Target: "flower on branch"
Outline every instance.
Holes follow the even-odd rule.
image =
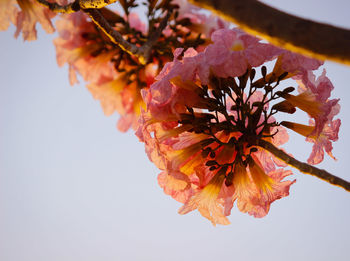
[[[336,141],[340,121],[329,122],[339,110],[338,100],[329,100],[330,92],[333,87],[327,82],[324,73],[317,80],[313,81],[310,72],[304,68],[290,72],[282,70],[281,75],[276,75],[274,70],[268,74],[265,66],[260,67],[261,75],[257,80],[257,67],[265,62],[275,59],[279,64],[285,54],[274,47],[264,49],[275,51],[266,55],[263,48],[254,49],[256,54],[246,51],[243,42],[227,41],[226,34],[222,34],[222,39],[218,38],[201,53],[191,49],[186,50],[180,49],[175,50],[173,62],[167,63],[152,85],[143,94],[148,110],[142,113],[137,135],[145,144],[149,158],[163,171],[159,176],[160,184],[165,192],[184,204],[178,213],[185,214],[196,209],[214,224],[228,224],[227,218],[235,202],[239,210],[257,217],[263,217],[269,212],[271,203],[288,195],[290,186],[296,181],[283,179],[292,174],[290,170],[283,170],[286,164],[258,145],[261,140],[279,146],[283,145],[288,139],[287,131],[282,126],[292,128],[283,121],[280,125],[275,118],[277,112],[285,112],[284,106],[290,106],[289,113],[294,113],[296,107],[305,110],[317,123],[310,127],[305,135],[307,140],[315,143],[309,162],[315,164],[323,160],[323,148],[331,155],[330,140]],[[300,95],[291,94],[295,88],[289,87],[280,90],[280,86],[287,77],[300,81],[306,74],[311,77],[306,84],[299,86]],[[230,54],[238,51],[244,62],[236,64],[241,69],[224,72],[223,64],[227,56],[235,62],[235,57]],[[220,41],[226,55],[217,52],[219,63],[211,62],[215,57],[213,49]],[[244,36],[242,32],[233,29],[231,40],[238,36],[242,39],[250,39],[254,44],[259,44],[258,40]],[[260,62],[248,57],[264,57]],[[213,33],[213,39],[220,36],[220,31]],[[327,119],[326,123],[319,120],[322,117]],[[322,127],[321,132],[315,129]],[[235,51],[235,43],[239,47]],[[275,104],[270,108],[269,103]],[[231,50],[226,47],[231,46]]]

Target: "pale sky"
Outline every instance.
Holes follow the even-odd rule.
[[[271,261],[286,260],[349,261],[350,207],[350,193],[316,178],[293,171],[297,182],[291,187],[290,196],[274,202],[269,213],[265,218],[257,219],[239,212],[235,206],[230,217],[231,225],[214,227],[196,211],[183,216],[176,213],[181,205],[165,194],[158,186],[156,177],[160,171],[147,159],[143,146],[131,131],[125,134],[118,132],[115,127],[118,116],[105,117],[98,102],[94,100],[83,84],[69,87],[67,67],[57,68],[54,48],[51,42],[54,36],[39,32],[39,40],[29,43],[13,38],[14,26],[8,32],[0,32],[0,75],[2,79],[0,101],[0,261],[171,261],[204,260]],[[350,88],[349,84],[350,68],[332,63],[326,63],[325,67],[335,87],[332,98],[340,98],[342,123],[338,142],[334,143],[333,154],[339,159],[335,161],[327,157],[319,167],[350,181],[349,163],[350,133]],[[350,1],[344,0],[274,1],[266,1],[294,14],[350,28]],[[285,148],[297,158],[305,162],[313,146],[294,134]]]

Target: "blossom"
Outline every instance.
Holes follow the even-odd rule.
[[[335,159],[332,153],[333,147],[331,143],[338,140],[338,134],[341,121],[342,120],[338,119],[333,121],[327,122],[324,126],[320,134],[316,135],[314,130],[315,126],[314,121],[310,120],[310,125],[305,125],[292,122],[285,121],[281,122],[282,125],[296,132],[305,137],[306,137],[306,141],[314,143],[311,154],[308,159],[308,163],[313,165],[318,164],[323,161],[324,157],[324,150],[331,158]]]
[[[257,38],[244,33],[236,29],[222,29],[214,32],[211,38],[214,43],[208,46],[205,51],[206,62],[209,64],[212,71],[219,77],[233,77],[243,75],[250,65],[254,67],[259,66],[265,62],[273,59],[280,53],[279,49],[269,44],[263,43]]]
[[[292,174],[292,172],[280,169],[266,173],[260,165],[262,163],[257,160],[252,159],[249,164],[249,172],[240,162],[236,166],[233,181],[234,195],[233,193],[232,201],[237,200],[237,207],[241,212],[245,212],[258,218],[264,217],[269,211],[271,203],[278,199],[289,195],[289,188],[296,181],[282,181],[283,178]],[[225,210],[230,212],[230,209]]]
[[[184,203],[192,196],[193,190],[191,189],[189,177],[185,175],[180,172],[172,172],[171,174],[165,173],[167,172],[163,172],[158,175],[158,183],[161,188],[163,188],[165,194],[167,194],[171,196],[176,200],[179,202]]]
[[[154,138],[150,134],[146,143],[146,149],[152,161],[156,161],[158,166],[165,170],[158,177],[159,183],[166,193],[185,205],[179,209],[179,214],[185,214],[196,209],[214,224],[230,224],[225,216],[229,215],[235,201],[240,211],[245,212],[256,217],[263,217],[268,213],[271,203],[277,199],[287,196],[289,192],[289,187],[296,181],[281,181],[292,172],[279,169],[265,172],[265,162],[260,162],[261,154],[267,153],[261,150],[256,151],[248,169],[239,159],[234,168],[232,184],[223,181],[230,179],[229,168],[222,168],[216,171],[210,171],[211,164],[207,164],[208,160],[215,160],[222,165],[235,160],[237,155],[235,148],[230,146],[225,146],[217,150],[214,158],[204,156],[205,144],[210,142],[210,135],[190,133],[185,131],[186,127],[175,132],[173,128],[167,129],[160,123],[154,123],[143,127],[154,132]],[[223,141],[230,139],[224,134],[217,136]],[[215,148],[220,144],[212,142],[209,147]],[[249,149],[244,150],[247,154]],[[142,128],[142,124],[138,127]]]
[[[163,68],[159,75],[155,78],[157,81],[151,85],[149,91],[144,94],[144,99],[153,117],[165,120],[165,119],[172,120],[176,119],[180,113],[186,111],[186,106],[193,106],[196,104],[200,107],[201,100],[195,92],[197,86],[192,82],[197,72],[200,73],[203,55],[198,54],[192,47],[185,52],[182,62],[178,58],[184,49],[176,49],[174,52],[174,58],[173,62],[168,62]]]
[[[105,115],[111,115],[116,111],[121,115],[117,125],[118,130],[125,132],[131,127],[136,130],[141,108],[145,106],[140,92],[142,88],[148,88],[153,83],[156,71],[153,65],[142,67],[135,66],[131,59],[121,59],[122,51],[107,44],[104,38],[97,30],[93,22],[91,22],[87,15],[81,12],[77,12],[66,16],[62,19],[58,20],[56,24],[59,33],[59,37],[54,40],[57,54],[57,62],[61,66],[68,62],[69,68],[70,82],[73,86],[77,81],[77,74],[80,74],[87,83],[86,87],[91,93],[94,98],[100,101],[103,111]],[[136,30],[145,30],[145,26],[135,13],[130,13],[128,19],[130,26]]]
[[[339,99],[329,99],[331,92],[334,88],[332,84],[329,79],[325,76],[326,72],[324,70],[321,76],[316,80],[314,74],[310,71],[303,74],[295,77],[296,80],[301,78],[300,82],[299,89],[300,94],[297,96],[285,93],[282,93],[282,97],[286,99],[289,103],[298,108],[308,113],[309,116],[315,120],[315,126],[314,130],[316,135],[320,134],[326,122],[331,121],[335,114],[339,113],[339,107],[338,103]]]
[[[91,93],[94,98],[100,101],[104,114],[108,116],[112,114],[116,111],[119,113],[120,117],[117,126],[120,131],[125,132],[131,127],[135,130],[137,128],[138,120],[142,107],[144,107],[144,103],[136,79],[129,79],[127,73],[117,73],[113,70],[113,74],[107,77],[100,77],[99,82],[93,82],[87,85],[87,88]],[[147,88],[153,82],[154,72],[150,67],[146,67],[139,71],[137,76],[139,81],[145,82]]]
[[[214,31],[221,29],[228,28],[230,25],[220,18],[212,14],[206,14],[202,12],[200,8],[189,3],[185,0],[172,0],[172,3],[177,5],[179,7],[178,11],[179,15],[178,16],[178,20],[189,19],[191,24],[185,27],[182,27],[183,30],[190,30],[195,32],[200,33],[209,38]]]
[[[88,20],[89,19],[87,15],[81,12],[77,12],[63,17],[56,22],[56,27],[60,36],[53,41],[56,48],[56,52],[57,62],[59,66],[63,66],[67,62],[69,66],[69,73],[70,83],[73,84],[77,83],[77,72],[82,75],[85,81],[92,82],[99,82],[101,77],[111,77],[115,72],[113,65],[110,61],[111,59],[117,52],[116,50],[111,50],[105,49],[104,43],[99,38],[93,23]]]
[[[159,183],[165,193],[184,204],[179,211],[181,215],[197,209],[201,215],[208,219],[214,224],[229,224],[227,217],[236,201],[239,210],[255,217],[263,217],[268,213],[272,202],[288,195],[290,186],[296,181],[282,181],[292,172],[277,168],[284,165],[271,154],[254,145],[255,139],[264,139],[279,147],[289,139],[286,130],[281,126],[277,126],[274,118],[265,116],[269,106],[265,95],[259,91],[244,93],[245,85],[233,87],[235,81],[231,78],[222,78],[216,74],[215,68],[222,64],[203,65],[206,50],[200,52],[190,49],[183,53],[182,48],[174,51],[174,60],[166,64],[149,90],[142,91],[148,110],[142,113],[136,134],[145,145],[148,156],[162,171],[158,178]],[[226,93],[230,93],[226,99]]]
[[[288,72],[290,77],[294,75],[304,74],[310,71],[318,69],[323,63],[323,61],[321,61],[311,58],[305,56],[300,54],[285,50],[281,49],[281,52],[276,63],[273,71],[276,75],[280,75],[284,72]]]
[[[218,172],[203,189],[200,190],[186,202],[186,203],[179,211],[180,214],[185,214],[195,209],[198,209],[202,216],[210,220],[214,225],[219,224],[226,225],[230,223],[226,217],[223,212],[223,208],[220,203],[217,199],[221,189],[225,176],[223,173]]]

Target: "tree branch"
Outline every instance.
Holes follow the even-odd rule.
[[[123,37],[120,33],[113,29],[113,28],[108,22],[102,15],[99,10],[95,9],[83,9],[83,11],[87,13],[99,28],[108,36],[111,41],[117,45],[123,50],[126,52],[139,58],[139,61],[143,64],[145,64],[143,55],[139,47],[135,45],[130,43],[126,40]]]
[[[139,47],[135,45],[130,43],[126,40],[123,37],[120,33],[113,29],[113,28],[104,17],[99,10],[95,9],[83,9],[99,27],[109,38],[112,42],[119,46],[120,48],[128,53],[137,57],[140,63],[144,65],[148,62],[152,48],[159,38],[162,32],[167,25],[171,12],[168,11],[164,18],[162,20],[157,28],[143,45]]]
[[[350,65],[350,30],[343,29],[323,23],[316,22],[291,15],[268,6],[256,0],[189,0],[189,2],[212,11],[225,19],[238,25],[248,32],[266,39],[275,45],[319,59],[323,60],[327,59]]]
[[[142,53],[144,54],[143,57],[145,61],[144,62],[145,64],[149,60],[151,51],[154,45],[158,40],[161,35],[162,31],[164,30],[168,23],[168,21],[171,15],[171,11],[167,11],[167,13],[160,23],[158,27],[156,29],[149,37],[149,38],[146,43],[143,44],[141,48],[140,48]]]
[[[305,163],[301,162],[290,156],[282,150],[276,147],[272,144],[268,142],[263,140],[259,140],[256,145],[261,147],[268,151],[278,158],[282,160],[289,165],[297,169],[306,174],[312,175],[317,177],[331,184],[341,187],[350,192],[350,182],[349,182],[331,174],[324,170],[315,167]]]

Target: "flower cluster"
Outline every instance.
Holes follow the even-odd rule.
[[[193,8],[181,9],[181,5],[174,0],[173,6],[175,14],[158,42],[154,48],[150,58],[150,62],[144,67],[135,58],[109,42],[108,38],[101,33],[87,15],[83,13],[77,13],[69,14],[57,21],[56,26],[60,36],[54,42],[57,52],[57,62],[62,67],[66,62],[69,66],[69,76],[71,85],[78,82],[76,73],[80,74],[87,83],[87,87],[95,99],[99,100],[105,114],[110,115],[116,111],[120,114],[120,119],[117,126],[119,130],[126,131],[131,127],[136,128],[141,108],[145,108],[140,90],[148,89],[163,64],[171,60],[174,48],[178,46],[193,46],[200,48],[204,41],[202,35],[205,27],[212,31],[225,24],[214,17],[192,12]],[[130,6],[124,3],[125,15],[121,15],[115,11],[108,13],[110,23],[122,33],[125,38],[137,46],[141,46],[150,31],[135,12],[130,12]],[[189,27],[199,28],[194,25],[204,23],[205,19],[218,22],[209,24],[192,33]],[[154,25],[160,22],[155,17],[155,7],[150,6],[149,14],[152,18],[148,23]]]
[[[148,156],[162,171],[159,175],[158,181],[164,192],[185,205],[178,212],[184,214],[196,209],[214,224],[229,224],[228,218],[235,201],[239,210],[257,217],[264,217],[268,212],[272,202],[288,195],[290,187],[295,181],[282,180],[293,173],[289,170],[282,169],[287,165],[259,145],[261,140],[271,143],[276,147],[283,145],[288,139],[286,127],[306,136],[307,140],[315,143],[308,162],[315,164],[323,160],[323,148],[331,156],[331,141],[336,141],[340,120],[332,120],[339,110],[338,100],[329,100],[332,84],[323,73],[316,81],[311,70],[320,67],[321,62],[285,51],[265,43],[236,29],[222,29],[214,32],[211,38],[213,43],[209,45],[202,51],[177,49],[174,53],[174,60],[166,64],[148,91],[144,90],[143,95],[148,109],[141,114],[140,125],[136,134],[145,145]],[[278,123],[275,118],[277,113],[294,113],[298,107],[310,116],[310,126],[285,121]],[[293,95],[294,87],[280,88],[286,78],[296,80],[299,84],[299,95]],[[275,66],[269,75],[265,66],[260,67],[260,78],[255,79],[258,74],[256,68],[271,60],[275,60]],[[288,65],[294,59],[302,62],[296,64]]]
[[[82,13],[75,13],[64,16],[66,17],[57,21],[56,26],[60,36],[53,41],[56,47],[58,65],[62,66],[67,62],[69,66],[69,78],[72,85],[78,82],[76,73],[79,73],[88,84],[87,87],[92,94],[94,98],[100,101],[103,110],[106,115],[110,115],[116,111],[120,114],[121,117],[118,123],[118,129],[122,131],[126,131],[138,122],[138,116],[143,103],[140,93],[141,87],[149,87],[154,80],[155,72],[152,66],[140,67],[136,64],[133,59],[125,54],[119,49],[109,43],[106,37],[101,37],[93,22],[91,22],[86,14]],[[128,19],[130,26],[130,30],[136,30],[141,33],[145,33],[145,24],[141,22],[136,13],[129,13]]]

